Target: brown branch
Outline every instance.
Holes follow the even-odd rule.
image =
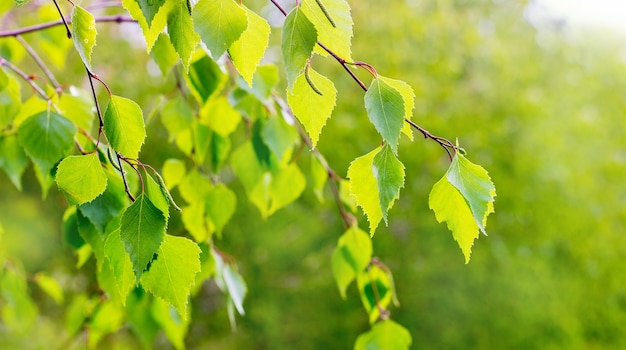
[[[61,86],[52,73],[48,68],[41,58],[27,42],[23,39],[21,35],[16,35],[15,37],[29,54],[40,68],[58,93],[62,92],[62,88]]]
[[[64,25],[64,20],[59,20],[31,26],[13,30],[0,31],[0,38],[7,37],[15,37],[15,36],[39,31],[54,27],[61,25]],[[118,15],[113,16],[108,16],[96,17],[95,20],[98,23],[102,22],[104,23],[108,22],[123,23],[136,23],[136,21],[129,17]],[[68,20],[67,25],[72,24]]]

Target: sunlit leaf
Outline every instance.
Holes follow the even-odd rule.
[[[145,139],[146,134],[142,111],[137,103],[129,99],[113,95],[110,100],[104,115],[104,129],[106,136],[114,150],[127,157],[136,159]]]
[[[235,66],[248,85],[252,87],[253,77],[258,65],[263,57],[269,42],[270,32],[271,28],[265,19],[261,17],[243,5],[248,19],[248,26],[238,39],[228,48],[228,52]]]
[[[90,12],[77,5],[73,7],[71,18],[71,29],[74,45],[86,67],[91,71],[91,57],[93,48],[96,44],[96,39],[97,33],[95,17]]]
[[[380,221],[383,217],[379,196],[378,183],[373,171],[373,161],[380,148],[378,148],[363,156],[357,158],[352,161],[349,167],[347,176],[349,181],[350,194],[355,198],[357,205],[361,207],[366,215],[370,224],[370,235],[373,235]]]
[[[167,30],[172,44],[179,56],[186,71],[189,69],[189,63],[193,53],[200,42],[200,37],[194,29],[193,24],[186,1],[174,1],[175,4],[171,10],[167,18]]]
[[[292,89],[296,79],[301,72],[312,53],[317,41],[317,31],[314,26],[299,7],[295,7],[287,16],[283,25],[281,46],[289,89]]]
[[[57,185],[64,191],[70,201],[78,204],[82,204],[93,200],[105,191],[107,184],[107,178],[98,157],[96,153],[86,155],[70,156],[64,159],[59,165],[57,169],[56,178]]]
[[[387,308],[394,298],[393,295],[393,286],[388,274],[376,264],[372,264],[367,270],[358,274],[357,279],[357,283],[363,305],[368,313],[370,323],[374,323],[380,316],[380,311]]]
[[[400,189],[404,186],[404,165],[399,161],[389,145],[387,143],[375,156],[373,160],[373,172],[377,182],[379,195],[379,201],[383,218],[387,224],[387,212],[392,207],[395,200],[399,198]]]
[[[199,0],[194,8],[192,17],[193,17],[195,28],[204,43],[210,51],[213,58],[218,59],[242,34],[248,26],[248,17],[245,9],[232,0]]]
[[[352,227],[347,230],[339,239],[337,246],[332,255],[332,268],[334,276],[342,298],[346,300],[346,290],[349,285],[367,266],[371,258],[372,252],[372,243],[369,235],[356,227]]]
[[[365,105],[369,119],[383,138],[392,148],[397,153],[398,140],[403,126],[406,111],[404,101],[403,94],[394,87],[388,84],[384,77],[380,76],[374,79],[365,95]]]
[[[109,234],[104,244],[104,254],[111,267],[115,281],[116,289],[123,304],[125,304],[129,293],[136,287],[136,280],[133,271],[133,266],[128,254],[125,251],[124,243],[122,242],[119,229],[118,229]]]
[[[57,281],[53,278],[44,273],[37,273],[34,277],[34,281],[39,287],[43,291],[54,300],[57,305],[61,305],[64,300],[63,290]]]
[[[351,16],[349,3],[345,0],[302,0],[302,10],[315,26],[319,34],[318,40],[340,57],[351,62],[351,41],[353,34],[353,22]],[[316,47],[315,52],[325,56],[329,54],[320,47]]]
[[[355,343],[354,350],[384,350],[391,349],[398,350],[409,349],[412,342],[412,338],[408,330],[392,320],[385,320],[375,324],[370,331],[362,334],[358,337]]]

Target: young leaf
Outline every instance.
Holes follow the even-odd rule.
[[[108,261],[112,270],[115,283],[116,290],[123,305],[126,303],[127,298],[131,291],[135,288],[136,284],[135,277],[133,273],[133,265],[128,255],[125,250],[120,234],[120,230],[118,229],[109,234],[104,244],[104,256]]]
[[[332,255],[332,268],[334,276],[342,298],[346,300],[346,290],[349,285],[367,266],[371,258],[372,252],[372,243],[370,237],[364,232],[357,227],[351,227],[339,239],[338,244]]]
[[[138,158],[139,152],[146,136],[142,110],[135,102],[129,99],[118,96],[112,95],[104,115],[104,129],[106,136],[114,150],[129,158]]]
[[[288,123],[282,115],[279,114],[270,116],[262,126],[261,137],[263,142],[270,150],[277,159],[279,163],[283,164],[289,160],[294,147],[300,139],[297,131],[293,126]]]
[[[392,148],[395,153],[397,152],[398,141],[406,113],[403,96],[397,89],[388,84],[384,77],[380,76],[374,79],[365,95],[365,105],[369,119],[383,138]]]
[[[167,102],[163,108],[160,114],[161,121],[168,132],[170,141],[174,140],[179,133],[191,127],[194,119],[194,112],[187,102],[181,94],[177,94]]]
[[[197,244],[183,237],[178,237],[169,235],[165,235],[157,256],[150,266],[149,270],[144,273],[141,279],[142,286],[153,295],[167,302],[176,308],[180,317],[185,320],[187,319],[187,306],[191,288],[195,280],[195,276],[200,270],[200,255],[201,251]]]
[[[228,52],[236,68],[247,83],[252,88],[253,77],[258,65],[263,57],[269,42],[269,38],[271,29],[267,21],[243,5],[243,7],[247,14],[248,22],[248,26],[238,39],[229,47]]]
[[[374,323],[379,318],[381,309],[386,309],[393,299],[393,287],[388,274],[377,265],[371,265],[366,271],[362,271],[357,277],[357,283],[363,305],[369,315],[369,319],[370,323]]]
[[[373,160],[373,173],[378,185],[379,199],[382,215],[385,222],[387,225],[387,212],[392,207],[395,200],[399,198],[400,189],[404,186],[404,180],[405,174],[404,169],[404,165],[399,161],[389,145],[385,144],[379,152],[375,156]]]
[[[4,70],[0,69],[0,128],[3,128],[7,126],[19,112],[21,107],[21,101],[20,86],[18,82],[9,75],[4,72]]]
[[[62,158],[67,154],[74,144],[73,136],[76,132],[76,129],[72,122],[62,116],[51,111],[45,111],[34,115],[24,120],[18,129],[19,140],[25,151],[38,166],[42,172],[46,173]]]
[[[300,75],[316,44],[318,36],[317,31],[314,26],[302,11],[300,7],[295,7],[288,15],[285,20],[282,31],[282,38],[281,45],[289,90],[293,88],[296,78]]]
[[[375,324],[370,331],[362,334],[358,337],[355,343],[354,350],[374,350],[393,349],[398,350],[409,349],[412,343],[412,339],[409,331],[402,326],[391,320],[385,320]]]
[[[75,125],[80,128],[87,131],[92,130],[94,118],[93,112],[95,107],[93,101],[93,97],[86,95],[85,91],[80,90],[72,87],[70,89],[70,93],[65,93],[61,95],[58,106],[61,110],[62,115],[74,122]]]
[[[97,34],[95,18],[91,13],[76,4],[73,9],[71,17],[72,37],[74,45],[87,69],[91,72],[91,56],[93,48],[96,44],[96,38]]]
[[[80,205],[87,202],[90,202],[103,193],[107,185],[107,178],[96,153],[86,155],[70,156],[61,161],[57,169],[56,178],[56,182],[60,189],[64,191],[70,201]]]
[[[170,191],[179,184],[185,176],[186,172],[186,169],[184,161],[174,158],[170,158],[165,161],[163,165],[162,172],[164,180]]]
[[[220,184],[210,190],[207,194],[205,199],[206,211],[209,220],[212,224],[214,230],[221,238],[221,233],[224,227],[228,222],[236,210],[236,196],[234,192],[224,185]]]
[[[318,141],[322,129],[331,115],[336,103],[337,90],[331,80],[318,73],[312,69],[308,70],[310,82],[306,78],[305,73],[299,75],[294,83],[293,90],[287,92],[287,101],[293,112],[304,127],[312,141],[312,146],[315,147]],[[318,93],[311,87],[312,83],[319,91]]]
[[[352,161],[348,169],[347,175],[349,182],[350,194],[355,198],[357,205],[361,207],[363,211],[366,215],[370,224],[370,235],[373,235],[380,221],[383,217],[379,195],[378,182],[373,171],[373,161],[380,148],[377,148],[371,152]]]
[[[28,159],[26,154],[20,145],[16,135],[9,135],[0,137],[0,166],[5,172],[10,180],[18,190],[22,190],[21,178],[28,164]]]
[[[213,58],[217,59],[222,56],[227,49],[241,36],[248,26],[248,21],[247,12],[233,0],[199,0],[194,8],[192,16],[195,28],[204,43],[210,51]]]
[[[270,204],[268,211],[268,216],[298,199],[306,187],[306,179],[298,167],[295,163],[291,163],[286,167],[272,174],[271,182],[269,186]]]
[[[175,1],[176,4],[169,13],[167,19],[167,30],[172,44],[181,59],[185,71],[188,71],[191,57],[197,46],[200,42],[200,37],[194,29],[193,24],[194,26],[186,1]]]
[[[153,260],[154,254],[157,252],[165,234],[166,224],[166,219],[162,212],[155,206],[145,194],[142,194],[137,197],[135,202],[127,208],[121,218],[120,235],[126,251],[128,253],[133,264],[133,269],[137,282],[149,263]]]
[[[349,3],[345,0],[302,0],[302,10],[314,25],[318,32],[318,40],[340,57],[348,61],[352,61],[351,54],[351,41],[353,34],[352,28],[353,24],[351,16]],[[329,54],[320,47],[316,47],[315,52],[327,57]]]

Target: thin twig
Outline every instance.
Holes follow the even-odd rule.
[[[70,20],[66,23],[64,18],[63,20],[59,20],[40,24],[22,28],[13,30],[0,31],[0,38],[5,37],[15,37],[16,35],[20,35],[39,31],[65,24],[71,24]],[[95,21],[98,23],[104,22],[127,23],[135,23],[138,21],[126,16],[117,15],[113,16],[109,16],[95,17]]]
[[[31,85],[34,91],[38,94],[44,99],[49,102],[51,101],[50,97],[46,93],[34,80],[32,76],[28,75],[16,66],[4,58],[0,56],[0,66],[6,67],[18,75],[24,80]]]
[[[125,191],[133,203],[134,201],[135,203],[135,198],[132,194],[129,187],[126,177],[126,175],[121,162],[123,160],[129,164],[132,168],[132,165],[127,162],[126,158],[125,158],[120,154],[116,152],[116,156],[118,161],[118,165],[120,170],[121,177],[122,177],[125,189]]]
[[[62,88],[61,86],[52,73],[48,68],[41,58],[27,42],[23,38],[21,35],[16,35],[15,37],[29,54],[40,68],[54,87],[58,94],[62,92]]]

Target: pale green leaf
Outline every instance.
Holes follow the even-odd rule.
[[[393,293],[393,286],[388,274],[376,264],[372,264],[367,270],[359,273],[357,277],[357,283],[361,299],[365,309],[368,313],[370,323],[374,323],[380,316],[380,309],[386,309],[394,298]]]
[[[404,165],[398,159],[388,144],[385,144],[379,152],[375,156],[373,160],[373,174],[376,179],[378,187],[380,205],[384,221],[387,223],[387,212],[393,205],[395,200],[399,198],[400,189],[404,186],[404,176],[405,178]]]
[[[392,148],[397,153],[398,140],[403,126],[406,111],[403,96],[396,88],[388,84],[382,75],[374,79],[365,95],[365,105],[369,119],[383,138]]]
[[[200,42],[200,37],[194,29],[194,25],[186,1],[174,1],[175,4],[169,13],[167,20],[167,30],[172,44],[179,56],[186,71],[188,71],[191,58],[193,53]]]
[[[177,186],[182,180],[185,176],[186,172],[186,169],[184,161],[174,158],[170,158],[164,162],[162,171],[163,177],[167,186],[170,190]]]
[[[289,161],[294,146],[296,146],[300,139],[299,135],[295,127],[289,124],[282,115],[273,115],[268,118],[262,126],[261,135],[262,141],[269,148],[276,158],[279,163],[283,164]],[[291,117],[291,123],[295,122]]]
[[[298,167],[295,163],[291,163],[286,167],[278,171],[273,173],[269,187],[270,203],[268,215],[270,215],[298,199],[306,187],[306,179]]]
[[[57,168],[56,181],[60,189],[64,191],[70,201],[79,205],[93,200],[105,191],[107,184],[107,178],[96,152],[86,155],[69,156],[62,161]]]
[[[178,59],[178,55],[170,40],[168,35],[164,33],[161,33],[156,40],[150,52],[150,55],[155,62],[159,67],[164,77],[166,77],[171,68],[177,63]]]
[[[88,322],[87,331],[89,335],[87,342],[87,348],[94,349],[102,339],[105,336],[117,332],[124,324],[124,311],[119,303],[111,299],[105,299],[103,298],[90,317]]]
[[[21,107],[21,96],[19,83],[14,78],[7,74],[6,74],[4,70],[0,68],[0,128],[3,128],[7,126],[19,112]]]
[[[339,239],[338,244],[332,255],[332,270],[342,298],[346,300],[346,290],[350,283],[355,280],[358,274],[366,268],[371,258],[372,252],[372,243],[370,237],[364,232],[357,227],[351,227]]]
[[[349,182],[349,187],[351,195],[355,198],[357,205],[361,207],[368,219],[370,228],[370,235],[373,235],[380,221],[383,217],[379,196],[378,183],[373,171],[373,162],[375,155],[379,152],[380,147],[371,152],[352,161],[348,169],[347,175]]]
[[[195,276],[200,270],[200,261],[199,259],[201,251],[197,244],[185,238],[168,235],[166,235],[156,257],[152,262],[149,268],[143,275],[141,279],[142,286],[152,294],[174,306],[182,319],[187,319],[187,306],[191,288],[195,280]]]
[[[142,175],[144,183],[144,193],[150,200],[155,207],[160,210],[165,217],[167,223],[169,219],[169,206],[170,204],[167,193],[165,193],[166,189],[162,188],[153,178],[153,177],[145,172],[142,172]]]
[[[16,188],[21,191],[22,187],[21,182],[21,178],[28,164],[28,158],[22,147],[20,146],[17,135],[9,135],[0,137],[0,167],[4,170],[8,177]]]
[[[493,203],[495,199],[496,191],[494,184],[485,169],[471,162],[461,154],[457,152],[446,174],[448,180],[461,194],[465,199],[469,205],[473,216],[482,233],[486,234],[485,228],[488,215],[494,211]]]
[[[351,54],[351,41],[353,34],[353,22],[351,16],[349,3],[345,0],[302,0],[302,10],[315,26],[319,34],[318,40],[340,57],[348,61],[352,61]],[[327,57],[329,54],[320,47],[316,47],[315,52]]]
[[[60,115],[50,111],[44,111],[25,119],[19,127],[18,132],[19,140],[25,151],[40,168],[43,173],[47,173],[62,158],[69,153],[74,144],[73,136],[76,132],[76,129],[72,122]]]
[[[271,29],[266,20],[258,15],[243,5],[243,9],[247,12],[248,26],[238,39],[229,47],[228,52],[236,68],[247,83],[251,87],[253,83],[253,77],[258,65],[263,57],[268,46]]]
[[[203,242],[207,240],[210,234],[209,229],[209,225],[206,219],[206,213],[205,200],[191,203],[190,205],[183,207],[181,214],[181,219],[185,228],[196,242]]]
[[[26,334],[34,324],[37,318],[38,312],[36,304],[31,299],[22,265],[18,263],[13,265],[11,269],[5,269],[0,276],[0,291],[3,302],[0,306],[3,327],[17,334]]]
[[[142,110],[135,102],[129,99],[118,96],[112,95],[104,115],[104,130],[108,140],[114,150],[129,158],[138,158],[139,152],[144,142],[146,135],[145,127]]]
[[[128,254],[126,253],[125,248],[120,235],[120,230],[118,229],[109,234],[104,244],[104,256],[108,261],[112,270],[115,282],[116,290],[122,303],[125,304],[128,296],[135,287],[136,283],[135,277],[133,271],[133,266]]]
[[[312,69],[308,69],[308,73],[303,73],[297,77],[291,92],[287,90],[287,100],[290,107],[297,118],[303,126],[311,139],[313,148],[317,143],[322,129],[331,115],[336,103],[337,90],[331,80],[318,73]],[[308,79],[305,75],[308,74]]]
[[[126,9],[133,19],[137,21],[143,33],[146,43],[147,52],[150,52],[159,36],[163,31],[167,24],[168,15],[172,8],[176,3],[176,1],[167,1],[164,5],[160,6],[157,12],[152,19],[150,26],[148,23],[137,0],[122,0],[122,6]]]
[[[327,170],[317,157],[311,156],[310,169],[310,177],[311,185],[316,196],[321,203],[324,199],[324,187],[328,180],[329,176]]]
[[[93,122],[95,118],[94,109],[93,96],[87,95],[84,91],[74,88],[70,88],[70,93],[65,93],[60,96],[59,103],[58,105],[61,111],[62,115],[74,122],[76,126],[88,132],[92,130]]]
[[[248,19],[246,10],[241,6],[232,0],[199,0],[193,10],[193,19],[195,27],[203,42],[210,51],[213,58],[217,59],[222,56],[227,49],[241,36],[248,26]]]
[[[142,194],[137,197],[135,202],[127,208],[122,217],[120,229],[120,235],[126,251],[128,253],[133,264],[133,270],[138,281],[139,279],[159,248],[165,234],[166,224],[166,219],[162,212],[155,206],[145,194]]]
[[[220,184],[211,189],[207,194],[205,200],[206,213],[210,222],[211,222],[214,230],[221,238],[221,233],[224,227],[228,222],[236,210],[236,196],[234,192],[224,185]]]
[[[289,90],[292,89],[296,79],[301,73],[313,51],[317,42],[318,34],[314,26],[300,8],[296,6],[287,16],[283,25],[281,46]]]
[[[177,350],[181,350],[185,349],[185,337],[188,330],[190,319],[187,317],[180,317],[177,312],[176,309],[166,302],[158,298],[157,298],[152,301],[151,314],[154,319],[165,334],[168,340],[175,346]]]
[[[233,132],[239,124],[242,118],[241,114],[231,106],[226,97],[218,97],[207,102],[200,112],[200,122],[210,127],[214,131],[224,137],[228,136]]]
[[[355,343],[354,350],[386,350],[391,349],[398,350],[409,349],[412,343],[412,339],[409,331],[402,326],[391,320],[385,320],[375,324],[370,331],[362,334],[358,337]]]
[[[203,201],[207,193],[211,190],[212,186],[209,178],[200,173],[195,169],[191,169],[187,174],[182,180],[179,185],[179,192],[183,198],[187,203],[192,203],[199,202]]]
[[[84,64],[90,72],[92,71],[91,64],[91,57],[93,48],[96,44],[96,40],[97,32],[95,18],[91,13],[77,5],[72,9],[71,22],[71,32],[74,45],[80,56]]]
[[[63,291],[61,287],[57,281],[53,278],[44,273],[37,273],[34,277],[34,281],[39,287],[43,291],[54,300],[57,305],[61,305],[64,300]]]
[[[193,122],[194,116],[193,111],[185,99],[181,94],[177,94],[167,101],[160,114],[161,121],[168,132],[170,141],[175,139],[178,133],[190,128]]]

